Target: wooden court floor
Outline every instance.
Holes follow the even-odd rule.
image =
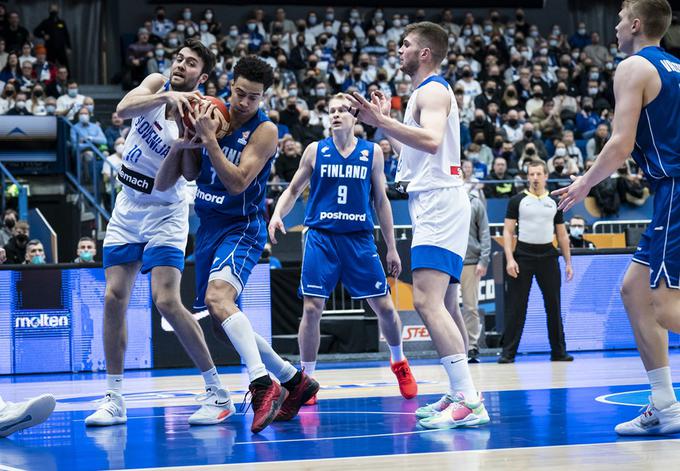
[[[513,365],[499,365],[490,361],[470,366],[477,385],[483,391],[492,422],[486,426],[462,430],[431,431],[418,428],[413,412],[417,406],[436,400],[446,388],[446,378],[440,366],[432,361],[414,361],[413,370],[419,383],[419,397],[408,402],[399,396],[396,382],[386,364],[325,364],[315,375],[322,385],[318,406],[304,408],[292,422],[274,424],[257,436],[248,432],[252,414],[239,414],[221,426],[189,427],[186,420],[196,406],[192,395],[201,392],[202,382],[196,373],[187,369],[128,373],[124,384],[129,420],[128,425],[99,429],[85,429],[84,419],[106,387],[103,374],[51,375],[0,378],[0,393],[5,400],[15,401],[48,391],[58,398],[57,410],[45,424],[0,440],[0,470],[179,469],[192,470],[235,469],[318,470],[339,469],[400,470],[536,470],[628,470],[680,469],[680,437],[620,438],[612,431],[616,423],[634,417],[649,395],[642,363],[632,352],[613,354],[578,354],[574,363],[551,363],[546,356],[523,356]],[[237,405],[242,401],[248,378],[237,368],[220,369],[222,380],[231,388]],[[680,371],[680,352],[671,355],[673,371]]]

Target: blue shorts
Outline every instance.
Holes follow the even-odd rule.
[[[142,260],[141,273],[145,274],[151,271],[154,267],[163,266],[169,266],[177,268],[181,273],[184,268],[184,252],[175,247],[169,246],[161,246],[147,247],[147,243],[130,243],[121,245],[105,246],[103,250],[103,268],[106,269],[112,266],[126,264]]]
[[[316,297],[328,298],[340,279],[352,298],[359,299],[383,296],[387,294],[389,289],[387,281],[375,243],[371,232],[339,233],[333,233],[309,228],[305,238],[305,247],[303,257],[301,281],[299,290],[302,295]]]
[[[650,288],[658,288],[659,280],[663,275],[667,287],[680,289],[680,177],[659,180],[656,184],[654,199],[654,210],[652,220],[641,238],[632,261],[648,266],[650,270]]]
[[[250,220],[226,222],[220,221],[209,223],[202,221],[197,231],[195,243],[196,291],[196,297],[193,308],[197,310],[206,309],[205,297],[208,283],[213,280],[223,280],[234,286],[239,296],[247,282],[253,268],[260,258],[267,238],[267,225],[263,218],[254,216]]]

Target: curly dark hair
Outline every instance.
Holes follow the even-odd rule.
[[[253,82],[263,84],[263,90],[265,91],[273,84],[273,68],[266,62],[254,55],[250,55],[240,59],[234,69],[234,81],[241,77]]]
[[[188,48],[197,54],[202,61],[203,62],[202,73],[209,74],[212,72],[216,64],[216,58],[214,54],[198,40],[193,38],[189,38],[175,51],[175,55],[184,48]]]

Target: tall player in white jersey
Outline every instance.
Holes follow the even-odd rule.
[[[414,306],[428,329],[450,382],[449,392],[435,403],[419,408],[416,412],[422,426],[429,428],[451,428],[484,424],[490,421],[481,397],[474,385],[468,367],[465,323],[457,306],[457,286],[462,270],[470,224],[470,203],[464,188],[460,167],[458,110],[452,90],[448,83],[437,75],[448,48],[448,33],[435,23],[421,22],[408,25],[399,52],[401,70],[411,77],[414,90],[409,100],[403,124],[389,116],[390,103],[383,94],[373,93],[370,102],[356,92],[350,97],[359,120],[383,130],[400,154],[397,178],[407,190],[409,197],[409,211],[413,227],[411,262]]]
[[[123,186],[118,196],[104,242],[104,264],[106,279],[106,290],[104,306],[104,342],[107,371],[107,391],[101,406],[85,420],[87,426],[105,426],[125,423],[127,419],[125,404],[121,394],[127,335],[126,312],[133,284],[138,272],[151,273],[152,299],[159,311],[170,323],[189,356],[202,373],[207,393],[200,396],[202,406],[188,419],[191,425],[219,424],[235,412],[229,393],[221,384],[200,327],[180,301],[180,281],[188,232],[188,205],[184,193],[185,179],[181,177],[175,185],[165,191],[154,190],[154,181],[163,159],[182,159],[195,147],[184,132],[184,139],[178,139],[182,116],[198,98],[196,87],[206,81],[215,63],[215,56],[198,41],[188,40],[176,53],[169,82],[162,74],[151,74],[136,88],[128,93],[117,106],[117,114],[123,118],[132,118],[132,128],[126,140],[122,165],[118,177]]]
[[[619,49],[630,56],[618,65],[614,79],[616,110],[612,134],[590,170],[582,176],[576,177],[570,186],[552,193],[561,196],[560,209],[566,211],[587,196],[590,189],[621,167],[632,154],[654,190],[654,208],[651,222],[641,239],[623,280],[621,294],[635,337],[637,346],[651,386],[650,400],[642,415],[617,425],[614,430],[621,435],[655,435],[680,433],[680,404],[677,400],[671,377],[668,348],[670,331],[680,333],[680,129],[680,60],[662,49],[659,44],[671,24],[672,10],[667,0],[624,0],[622,5],[616,30]]]

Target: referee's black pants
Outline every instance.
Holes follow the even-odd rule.
[[[566,345],[561,314],[561,298],[560,294],[561,282],[561,274],[557,256],[536,257],[520,255],[516,253],[515,258],[519,266],[519,273],[517,278],[507,277],[507,294],[505,306],[505,326],[501,341],[502,347],[502,356],[514,359],[519,346],[526,318],[528,301],[533,278],[535,276],[543,296],[545,310],[547,314],[547,323],[549,340],[551,348],[551,356],[558,357],[566,355]]]

